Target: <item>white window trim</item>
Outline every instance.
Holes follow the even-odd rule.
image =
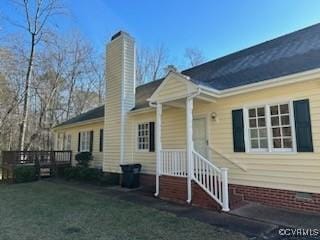
[[[90,131],[83,131],[81,132],[80,133],[80,152],[90,152]],[[82,144],[84,142],[81,142],[85,139],[84,145],[86,145],[86,147],[83,147]],[[86,134],[86,140],[84,137]]]
[[[148,124],[148,139],[150,139],[150,122],[146,121],[147,122],[137,122],[136,125],[136,132],[135,137],[136,135],[135,140],[136,138],[135,144],[136,152],[143,153],[149,153],[150,143],[149,141],[149,147],[146,149],[139,149],[139,125],[146,124]]]
[[[293,101],[291,100],[287,100],[289,101],[284,101],[274,102],[266,104],[262,104],[250,105],[243,107],[243,117],[244,127],[245,147],[245,152],[251,154],[293,154],[297,153],[296,142],[295,124],[294,117]],[[289,106],[289,110],[290,122],[292,138],[292,148],[287,148],[277,149],[272,147],[272,139],[270,111],[270,107],[271,105],[275,105],[278,104],[288,104]],[[251,108],[263,107],[262,106],[266,107],[265,108],[266,122],[268,138],[268,149],[251,149],[249,133],[249,121],[248,110]]]

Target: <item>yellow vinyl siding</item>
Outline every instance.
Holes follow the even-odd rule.
[[[143,151],[139,151],[137,147],[137,127],[139,123],[150,122],[155,122],[155,112],[150,112],[152,113],[146,113],[133,116],[129,116],[127,128],[128,134],[129,132],[131,133],[127,135],[125,146],[125,153],[126,151],[125,157],[126,161],[132,163],[138,163],[142,164],[142,169],[140,170],[144,173],[146,173],[155,174],[156,158],[156,154],[155,152]]]
[[[210,121],[210,136],[209,141],[211,146],[231,159],[241,164],[247,168],[247,172],[243,171],[215,154],[213,157],[213,162],[221,167],[229,167],[230,183],[273,188],[277,188],[300,191],[315,192],[320,192],[320,140],[319,136],[320,132],[320,96],[319,92],[320,80],[314,80],[308,82],[292,84],[291,85],[263,90],[237,96],[220,99],[214,104],[202,104],[197,102],[195,109],[195,113],[199,112],[206,113],[215,112],[217,115],[217,121]],[[312,127],[314,149],[314,153],[262,153],[258,154],[250,153],[234,153],[233,148],[232,125],[231,111],[246,106],[251,106],[268,103],[274,103],[292,100],[304,99],[308,98],[310,102],[310,111]]]
[[[55,130],[55,134],[61,133],[65,133],[66,136],[71,134],[71,148],[73,157],[72,158],[72,165],[74,166],[76,165],[75,156],[78,152],[78,133],[84,131],[94,131],[93,146],[93,151],[92,153],[93,157],[93,161],[91,162],[91,166],[93,167],[102,168],[103,156],[103,152],[99,152],[100,136],[100,129],[104,128],[103,120],[101,120],[101,122],[94,123],[90,123],[83,125],[79,126],[73,126],[62,128],[64,129],[59,129]]]
[[[106,70],[108,75],[107,84],[107,90],[105,110],[104,137],[105,141],[104,146],[104,152],[109,153],[104,155],[103,167],[104,171],[119,172],[120,146],[120,134],[121,112],[121,94],[122,84],[121,86],[122,76],[123,72],[122,71],[123,66],[122,61],[123,56],[118,55],[123,52],[123,43],[120,38],[114,40],[113,44],[108,44],[107,55],[106,59],[110,62],[107,62],[107,68]]]
[[[195,100],[193,116],[206,116],[208,120],[208,135],[209,145],[228,158],[246,168],[247,172],[217,154],[212,154],[212,162],[218,166],[229,168],[229,183],[271,188],[320,193],[320,96],[319,92],[320,80],[314,80],[252,92],[235,96],[218,99],[215,103],[207,103],[199,100]],[[304,99],[308,98],[310,102],[310,109],[314,149],[314,153],[233,153],[232,119],[231,110],[262,104]],[[142,173],[154,174],[156,167],[156,152],[142,152],[137,150],[137,123],[155,121],[155,111],[137,114],[129,114],[125,129],[126,133],[124,161],[128,163],[142,163]],[[185,148],[185,135],[186,131],[185,122],[185,108],[179,108],[168,106],[164,104],[162,118],[162,143],[163,149],[178,149]],[[119,122],[118,99],[106,113],[112,112],[113,117],[109,119],[109,130],[105,132],[105,136],[110,146],[104,148],[105,156],[104,161],[105,171],[119,172],[119,131],[117,131]],[[82,129],[93,129],[92,125],[80,127],[74,127],[65,131],[72,131],[72,150],[77,152],[77,133]],[[98,130],[102,125],[102,121],[99,126],[95,126],[95,140],[98,145]],[[212,112],[216,113],[216,121],[210,118]],[[166,87],[161,90],[166,93]],[[98,146],[93,147],[98,151]]]
[[[186,80],[182,79],[182,80],[177,78],[181,78],[180,76],[178,77],[174,75],[170,75],[161,86],[161,89],[155,94],[158,102],[159,100],[160,102],[164,100],[182,97],[184,97],[189,93],[192,91],[196,91],[192,84]]]
[[[215,103],[206,103],[196,99],[193,112],[194,116],[206,116],[208,120],[208,126],[209,144],[215,149],[231,160],[239,164],[248,170],[244,171],[234,164],[226,160],[217,154],[212,153],[212,162],[220,167],[225,167],[229,168],[229,175],[230,183],[291,190],[313,192],[320,193],[320,96],[319,91],[320,83],[319,79],[311,81],[272,88],[220,99]],[[310,99],[310,111],[311,117],[314,149],[314,153],[233,153],[232,118],[231,111],[246,106],[303,99]],[[185,148],[185,108],[165,107],[162,116],[162,145],[164,149],[169,148],[173,149]],[[156,157],[154,153],[137,153],[134,145],[133,146],[132,162],[140,162],[143,166],[144,172],[149,173],[155,173],[155,159]],[[134,116],[134,120],[142,122],[150,118],[150,114],[140,114]],[[167,87],[165,85],[161,90],[164,97],[166,92],[170,92],[167,96],[171,95],[171,88],[167,91]],[[213,121],[210,116],[213,111],[217,116],[217,120]],[[155,111],[151,114],[155,120]],[[136,143],[136,139],[134,139],[132,144]]]
[[[142,163],[142,172],[145,173],[155,174],[156,164],[156,152],[140,151],[137,148],[137,127],[139,123],[150,122],[155,122],[155,110],[154,112],[148,113],[138,114],[140,115],[129,116],[129,122],[127,127],[127,131],[131,133],[127,135],[125,147],[126,152],[125,157],[127,162]],[[165,149],[185,149],[185,110],[182,108],[169,108],[163,110],[162,119],[162,147]]]

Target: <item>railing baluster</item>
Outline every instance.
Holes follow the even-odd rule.
[[[219,188],[218,192],[219,194],[219,198],[217,198],[221,201],[222,200],[221,195],[221,177],[219,173],[218,178],[218,190]]]
[[[175,152],[173,153],[174,159],[174,175],[177,175],[177,153]]]
[[[201,174],[202,183],[204,186],[204,166],[205,162],[203,161],[201,161],[202,165],[201,163],[202,167],[202,168],[201,171],[202,169]]]
[[[210,185],[211,193],[214,194],[213,183],[213,178],[214,180],[213,175],[213,171],[214,171],[211,167],[210,172]]]

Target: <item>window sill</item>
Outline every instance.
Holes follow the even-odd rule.
[[[249,152],[244,152],[251,155],[291,155],[298,154],[298,152],[294,151],[274,151],[270,152],[266,151],[247,151]]]
[[[139,153],[151,153],[153,152],[149,152],[149,150],[137,150],[134,152]]]

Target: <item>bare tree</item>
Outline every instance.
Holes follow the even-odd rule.
[[[152,49],[146,48],[139,48],[137,52],[137,85],[140,85],[145,83],[149,81],[153,81],[156,80],[161,77],[165,74],[165,67],[167,66],[168,62],[169,55],[168,54],[168,50],[164,47],[163,43],[157,47]]]
[[[19,146],[20,149],[23,150],[25,145],[25,141],[27,128],[29,105],[30,87],[35,56],[36,48],[40,41],[44,39],[47,32],[46,29],[49,20],[56,14],[61,13],[62,8],[59,0],[12,0],[12,3],[22,12],[24,17],[24,21],[20,23],[14,20],[8,18],[7,20],[15,26],[20,28],[24,30],[28,36],[29,40],[29,53],[27,57],[27,70],[25,76],[23,100],[22,120],[20,125]]]
[[[201,50],[197,48],[186,48],[185,51],[185,55],[184,55],[187,61],[187,65],[190,67],[191,67],[204,63],[206,59],[203,54]]]
[[[68,36],[53,32],[49,22],[55,14],[59,14],[62,10],[58,5],[58,0],[7,0],[13,2],[22,12],[17,19],[24,15],[22,23],[8,19],[9,23],[24,31],[15,32],[1,39],[0,56],[0,149],[51,149],[52,145],[51,127],[56,124],[103,103],[104,89],[104,60],[101,55],[95,52],[91,44],[82,35],[73,33]],[[20,128],[15,127],[20,124]]]
[[[29,115],[34,116],[29,120],[29,124],[33,126],[29,140],[26,144],[26,148],[34,147],[39,147],[50,148],[50,130],[53,125],[59,122],[69,119],[75,115],[79,114],[88,109],[96,106],[102,103],[103,90],[100,89],[104,79],[103,59],[96,56],[97,55],[93,50],[92,46],[79,34],[72,34],[68,37],[64,37],[55,36],[50,39],[55,44],[48,44],[38,57],[39,63],[35,68],[34,73],[35,77],[32,86],[31,84],[32,110]],[[48,141],[44,147],[42,141],[38,141],[45,137]]]

